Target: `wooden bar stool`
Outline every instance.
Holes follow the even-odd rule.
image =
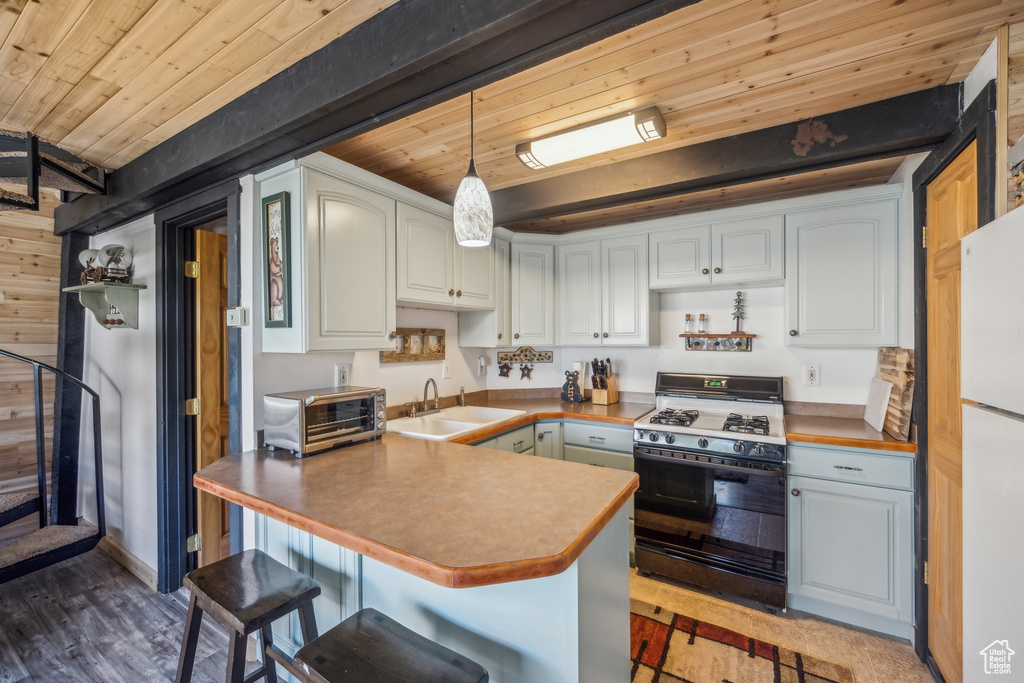
[[[180,683],[186,683],[191,680],[202,616],[205,612],[229,632],[230,641],[226,679],[228,683],[248,683],[265,676],[268,683],[274,683],[278,680],[274,660],[265,653],[273,644],[271,625],[273,621],[295,610],[299,612],[301,631],[305,643],[310,643],[318,636],[312,602],[321,592],[319,584],[310,578],[284,565],[258,550],[247,550],[188,573],[183,580],[191,595],[176,679]],[[264,663],[263,667],[246,678],[244,674],[247,635],[260,630]]]
[[[301,648],[294,657],[294,668],[313,683],[488,683],[488,673],[483,667],[453,651],[415,633],[375,609],[367,608],[356,613],[328,632]]]

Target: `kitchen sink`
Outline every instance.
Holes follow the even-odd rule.
[[[447,408],[439,412],[413,418],[399,418],[388,421],[386,431],[431,440],[450,440],[483,428],[489,427],[526,412],[524,411],[473,406]]]

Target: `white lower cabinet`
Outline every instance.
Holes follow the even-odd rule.
[[[535,454],[538,456],[553,459],[562,459],[563,455],[562,451],[563,447],[562,440],[562,426],[561,422],[539,422],[534,424],[535,448]]]
[[[786,215],[786,293],[787,343],[792,346],[815,346],[870,347],[897,345],[897,307],[898,199],[894,196],[791,213]]]
[[[789,446],[790,464],[788,507],[788,607],[904,638],[911,637],[913,621],[913,501],[912,482],[905,474],[912,471],[913,459],[910,455],[798,444]],[[802,472],[812,472],[829,478],[801,476]],[[886,460],[895,461],[896,467],[887,467]]]

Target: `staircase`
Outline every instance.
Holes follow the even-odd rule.
[[[0,188],[0,211],[15,210],[39,210],[39,187],[57,189],[62,192],[62,201],[67,201],[67,193],[105,194],[105,178],[102,170],[96,169],[77,157],[46,142],[40,142],[34,134],[0,130],[0,182],[26,184],[26,191],[22,193]]]
[[[37,492],[0,493],[0,527],[36,513],[39,515],[39,529],[0,547],[0,584],[93,549],[105,534],[105,515],[103,485],[99,395],[81,381],[64,372],[43,363],[0,349],[1,356],[32,365],[34,390],[37,469]],[[97,527],[88,526],[47,524],[45,442],[43,418],[43,371],[49,372],[60,378],[77,386],[92,397],[93,433],[95,468],[95,488],[97,499]]]

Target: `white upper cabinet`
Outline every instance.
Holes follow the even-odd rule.
[[[452,304],[454,271],[454,230],[452,220],[398,201],[397,206],[397,255],[398,259],[397,276],[397,297],[400,302],[442,304]]]
[[[511,315],[510,294],[510,243],[506,240],[496,237],[492,241],[492,250],[478,249],[474,251],[490,255],[494,277],[494,310],[463,311],[459,313],[459,328],[458,343],[460,347],[494,348],[510,346],[510,319]]]
[[[678,289],[692,286],[765,284],[782,281],[784,274],[784,220],[782,214],[776,214],[719,222],[708,225],[694,225],[650,233],[649,257],[651,289]]]
[[[287,190],[291,198],[290,274],[292,317],[291,328],[265,327],[263,331],[263,351],[268,352],[293,352],[377,349],[394,348],[389,336],[395,330],[395,200],[338,176],[296,164],[288,164],[260,177],[259,196],[265,197]],[[256,234],[262,235],[262,221],[257,211],[254,222]]]
[[[786,314],[789,346],[892,346],[897,344],[897,236],[898,200],[894,197],[838,205],[788,214],[786,218]]]
[[[511,326],[512,338],[510,346],[532,345],[537,346],[552,346],[555,342],[555,250],[554,244],[544,244],[513,242],[511,248]]]
[[[560,245],[558,251],[557,283],[558,289],[558,345],[581,346],[600,345],[603,327],[602,310],[602,290],[601,245],[600,240],[580,243]]]
[[[781,281],[784,276],[784,218],[780,215],[751,218],[723,223],[717,223],[712,226],[711,282],[715,284],[738,284],[776,280]]]
[[[452,218],[399,201],[397,205],[398,238],[397,298],[399,303],[435,308],[454,309],[491,309],[494,305],[494,261],[491,247],[465,248],[456,243]],[[446,215],[452,210],[447,207]]]
[[[558,344],[567,346],[648,345],[651,339],[658,340],[657,327],[658,316],[651,311],[656,308],[657,294],[651,294],[648,287],[647,234],[640,234],[615,238],[560,245],[558,251]]]

